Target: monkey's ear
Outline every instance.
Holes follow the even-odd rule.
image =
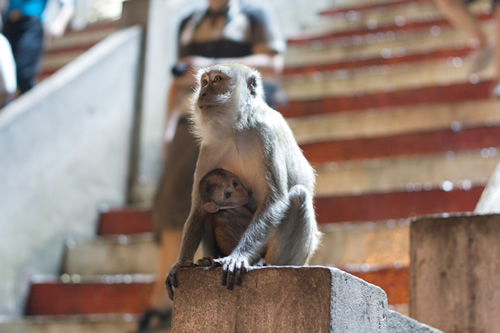
[[[257,78],[255,75],[251,75],[248,79],[247,81],[247,85],[248,89],[249,90],[251,95],[255,96],[257,93]]]
[[[208,212],[211,213],[217,213],[215,212],[219,211],[219,207],[215,204],[212,202],[207,202],[203,204],[204,209]]]

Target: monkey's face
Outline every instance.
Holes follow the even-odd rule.
[[[228,172],[221,174],[216,170],[204,177],[200,183],[200,194],[201,198],[204,203],[203,206],[206,211],[210,213],[214,213],[222,209],[230,209],[244,206],[249,200],[249,191],[242,185],[237,177]]]
[[[233,83],[231,77],[220,71],[212,70],[202,75],[200,79],[200,89],[198,97],[197,105],[199,109],[205,112],[210,112],[210,110],[226,103],[231,97],[231,87]]]
[[[244,186],[242,186],[238,178],[234,177],[230,177],[229,184],[225,187],[222,200],[223,205],[229,207],[240,207],[244,205],[248,202],[248,192]]]

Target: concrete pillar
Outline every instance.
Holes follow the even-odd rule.
[[[410,226],[410,317],[449,333],[458,332],[498,332],[500,323],[500,215],[463,215],[448,217],[431,217],[418,219]]]
[[[138,24],[144,28],[145,34],[140,72],[140,78],[137,96],[137,112],[135,124],[134,145],[132,149],[132,158],[130,164],[129,202],[147,204],[151,203],[162,168],[162,159],[161,155],[163,141],[167,94],[172,77],[170,69],[176,60],[177,33],[180,22],[192,10],[206,3],[205,0],[178,1],[170,0],[130,0],[124,2],[121,21],[122,26],[128,26]]]
[[[173,332],[334,332],[390,332],[403,329],[407,332],[437,332],[431,328],[392,311],[387,311],[387,299],[383,290],[349,274],[334,268],[313,266],[309,267],[268,267],[255,269],[249,272],[244,278],[243,284],[231,291],[221,285],[221,269],[198,268],[182,269],[178,274],[179,288],[175,290],[174,299]]]

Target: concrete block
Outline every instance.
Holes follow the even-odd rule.
[[[493,172],[484,191],[483,192],[475,209],[475,214],[487,214],[500,213],[500,164],[498,164],[496,168]]]
[[[416,220],[410,227],[410,317],[447,332],[497,332],[500,325],[500,261],[500,215],[462,215],[447,217],[429,217]]]
[[[403,332],[426,333],[433,333],[442,332],[439,330],[431,327],[427,325],[421,323],[413,319],[391,310],[388,310],[387,313],[388,332]]]
[[[178,274],[179,288],[175,290],[173,322],[173,332],[386,332],[387,326],[386,318],[387,302],[385,293],[378,287],[337,269],[316,266],[299,268],[287,267],[267,267],[253,270],[246,275],[242,285],[231,291],[221,285],[221,270],[198,268],[181,270]]]

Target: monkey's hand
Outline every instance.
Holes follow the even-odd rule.
[[[213,257],[203,257],[203,258],[198,260],[197,263],[198,266],[216,268],[214,267],[220,266],[214,259]]]
[[[180,261],[174,264],[170,269],[167,277],[165,283],[169,298],[173,301],[173,292],[174,294],[173,288],[178,288],[177,273],[180,268],[189,267],[193,267],[195,266],[192,261],[188,260],[185,261]]]
[[[231,291],[234,287],[235,283],[237,285],[241,285],[243,277],[250,269],[249,262],[247,258],[240,256],[228,256],[223,258],[218,259],[214,259],[214,262],[222,266],[223,275],[222,276],[222,285],[227,287]]]

